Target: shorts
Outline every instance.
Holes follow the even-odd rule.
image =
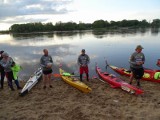
[[[144,69],[142,68],[134,68],[130,67],[131,70],[135,79],[141,79],[143,77],[144,73]]]
[[[84,66],[86,67],[80,67],[79,71],[81,75],[82,74],[83,74],[84,71],[87,75],[88,71],[88,66]]]
[[[51,74],[52,73],[52,69],[48,69],[50,70],[43,70],[43,74],[46,75]]]

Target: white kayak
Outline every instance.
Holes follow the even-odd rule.
[[[38,68],[37,71],[34,72],[33,76],[30,77],[29,80],[28,80],[23,88],[20,93],[20,96],[23,96],[30,91],[31,88],[36,85],[41,78],[42,76],[42,68]]]

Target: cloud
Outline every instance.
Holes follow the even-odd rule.
[[[21,20],[27,20],[27,18],[23,16],[28,16],[32,15],[32,19],[34,20],[38,19],[39,20],[43,20],[45,19],[34,18],[33,15],[46,15],[61,14],[65,14],[71,12],[71,11],[67,9],[67,5],[73,2],[72,0],[0,0],[0,21],[3,22],[8,22],[8,23],[13,21],[13,22],[18,19],[18,21]]]

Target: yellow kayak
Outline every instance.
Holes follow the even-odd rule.
[[[70,76],[64,76],[63,73],[67,73],[65,71],[60,68],[59,67],[59,71],[62,78],[65,82],[74,87],[85,93],[89,93],[92,89],[85,84],[79,80],[76,79],[76,81],[74,77]]]

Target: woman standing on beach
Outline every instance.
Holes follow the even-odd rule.
[[[1,66],[5,68],[4,69],[8,82],[8,84],[12,91],[14,91],[13,85],[12,84],[13,74],[11,68],[13,61],[14,60],[10,57],[9,57],[8,53],[4,52],[2,54],[3,59],[2,57],[2,60],[0,62]]]
[[[42,65],[43,75],[43,80],[44,84],[43,88],[45,89],[47,85],[48,84],[51,89],[52,87],[51,82],[51,78],[52,68],[53,62],[52,57],[48,54],[48,50],[46,49],[43,50],[44,55],[41,57],[40,61],[41,67]]]

